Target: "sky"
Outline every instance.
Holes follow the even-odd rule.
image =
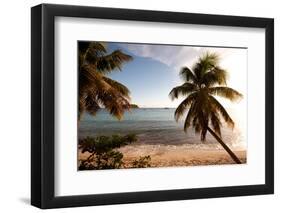
[[[131,93],[131,103],[137,104],[140,107],[149,107],[153,108],[162,107],[177,107],[183,98],[177,99],[173,101],[169,98],[168,94],[174,87],[182,84],[183,82],[179,75],[181,68],[185,66],[192,68],[193,65],[204,52],[215,52],[219,54],[220,58],[220,66],[228,71],[228,77],[227,86],[231,87],[244,95],[244,98],[234,106],[232,103],[224,99],[218,98],[221,103],[226,107],[245,107],[247,91],[247,49],[235,48],[222,48],[195,46],[182,46],[166,45],[144,44],[120,43],[108,42],[107,47],[109,52],[119,49],[128,54],[133,56],[133,60],[123,65],[121,72],[113,72],[108,76],[120,82],[128,87]]]

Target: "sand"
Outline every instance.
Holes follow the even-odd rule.
[[[204,149],[204,145],[199,147],[195,147],[191,145],[187,146],[183,145],[176,146],[142,145],[130,145],[117,149],[124,154],[123,160],[125,164],[125,167],[130,167],[131,162],[137,159],[142,156],[150,155],[151,159],[150,163],[151,167],[162,167],[185,166],[212,165],[231,164],[235,164],[235,163],[224,149],[222,149],[219,147],[215,147],[211,150],[209,146]],[[246,150],[233,150],[233,151],[238,157],[242,163],[246,163]],[[79,159],[84,159],[90,154],[86,153],[83,154],[79,152]]]
[[[235,164],[235,163],[228,154],[225,150],[219,149],[213,150],[205,149],[207,150],[202,149],[178,148],[180,147],[170,148],[170,147],[163,150],[163,148],[159,150],[154,150],[148,151],[147,149],[145,153],[139,153],[139,151],[133,151],[128,147],[120,150],[124,155],[124,162],[129,162],[141,156],[150,155],[151,159],[151,167],[160,167],[183,166],[209,165],[228,164]],[[234,151],[242,163],[246,163],[246,151],[242,150],[236,150]]]

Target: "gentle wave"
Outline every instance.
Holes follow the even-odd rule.
[[[191,145],[198,148],[208,147],[212,149],[219,149],[220,147],[215,139],[207,133],[206,142],[202,143],[200,140],[200,135],[196,134],[191,127],[186,133],[183,130],[183,121],[176,122],[174,119],[174,113],[175,109],[170,108],[168,109],[134,109],[130,112],[125,113],[124,118],[120,121],[114,119],[106,110],[100,110],[96,117],[85,114],[81,121],[79,128],[79,138],[83,138],[87,136],[96,136],[105,135],[109,136],[115,134],[126,134],[133,133],[138,135],[138,144],[163,145],[169,145],[173,146],[178,145],[187,144],[187,146]],[[238,128],[239,125],[232,129],[226,128],[224,124],[222,130],[222,139],[228,144],[234,148],[241,149],[245,149],[245,132]]]

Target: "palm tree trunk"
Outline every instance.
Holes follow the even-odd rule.
[[[231,157],[237,164],[241,164],[241,161],[239,159],[231,150],[222,140],[211,128],[207,127],[207,129],[215,138],[222,146],[228,153]]]

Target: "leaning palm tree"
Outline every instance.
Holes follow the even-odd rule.
[[[117,49],[108,55],[105,43],[97,42],[79,42],[78,50],[79,49],[78,63],[79,75],[79,121],[81,116],[85,111],[93,115],[95,115],[99,109],[103,107],[109,111],[111,115],[115,116],[116,118],[121,119],[124,111],[130,109],[130,100],[128,88],[120,83],[107,77],[110,72],[121,69],[123,63],[132,60],[132,57]]]
[[[219,96],[234,101],[242,97],[242,94],[233,89],[226,86],[227,72],[219,66],[219,58],[217,54],[208,52],[199,58],[198,62],[194,65],[192,70],[187,67],[183,67],[180,72],[180,75],[185,82],[180,86],[173,88],[169,94],[172,100],[180,96],[184,96],[186,97],[180,104],[175,111],[175,120],[178,121],[185,113],[189,109],[184,122],[184,131],[186,132],[188,128],[192,125],[196,133],[201,133],[201,141],[205,141],[207,131],[218,141],[236,163],[240,164],[241,162],[239,159],[223,141],[221,137],[221,125],[222,127],[221,117],[225,121],[228,126],[232,128],[234,127],[234,122],[225,109],[221,104],[214,96]]]

